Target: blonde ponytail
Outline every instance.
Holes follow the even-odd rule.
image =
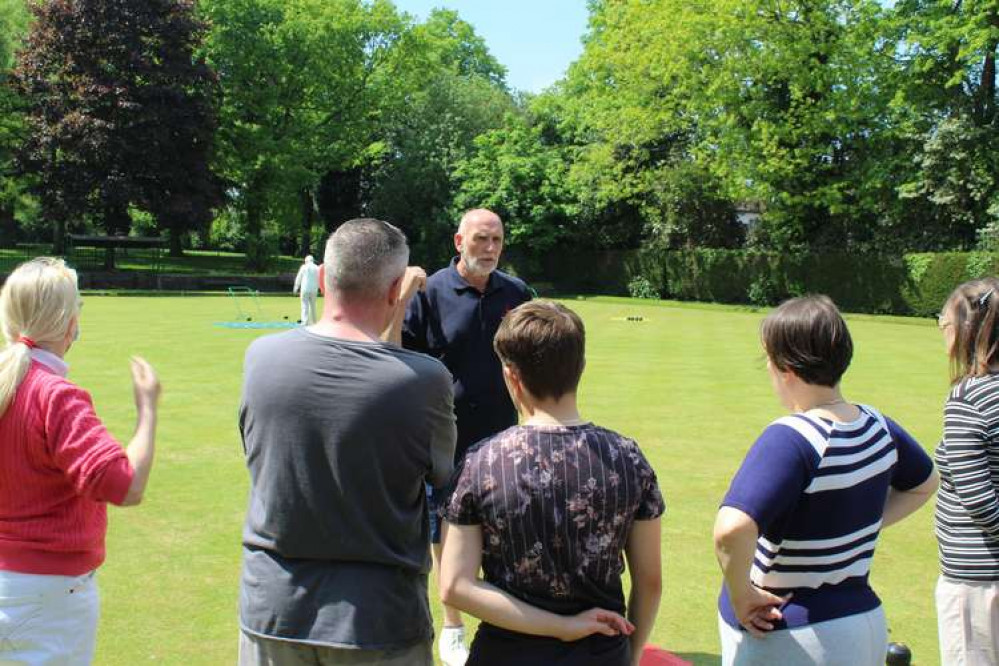
[[[73,320],[79,314],[79,298],[76,272],[66,266],[61,259],[41,257],[19,265],[6,280],[0,293],[0,323],[7,346],[0,354],[0,417],[5,413],[29,369],[31,358],[29,344],[58,343],[64,339]]]
[[[13,397],[28,371],[31,359],[29,347],[23,343],[17,343],[9,346],[0,353],[0,417],[5,413]]]

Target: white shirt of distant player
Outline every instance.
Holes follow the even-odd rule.
[[[294,292],[299,292],[303,294],[308,294],[315,295],[319,290],[319,269],[317,265],[311,261],[306,261],[300,268],[296,276],[294,287]]]

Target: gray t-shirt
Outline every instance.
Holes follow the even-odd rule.
[[[243,566],[240,599],[241,626],[248,632],[269,637],[331,646],[379,649],[407,646],[432,637],[432,622],[428,604],[429,536],[425,482],[441,487],[452,470],[455,435],[451,376],[437,360],[387,344],[341,340],[298,329],[257,339],[246,352],[240,426],[251,481],[249,504],[243,535]]]

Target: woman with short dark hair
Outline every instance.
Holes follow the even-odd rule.
[[[532,301],[513,309],[504,319],[493,341],[508,388],[524,422],[472,446],[456,476],[455,488],[445,509],[449,527],[445,534],[441,579],[443,601],[483,620],[473,642],[467,666],[514,664],[518,666],[637,666],[656,617],[661,591],[660,517],[665,508],[653,470],[634,441],[584,420],[577,411],[576,392],[584,366],[584,327],[579,317],[566,307],[549,301]],[[626,556],[632,582],[631,596],[626,605],[621,579]]]
[[[871,407],[849,403],[840,392],[840,380],[852,360],[853,343],[845,322],[828,296],[809,296],[787,300],[763,321],[761,336],[773,389],[791,415],[778,419],[765,429],[746,456],[723,501],[714,526],[715,548],[724,576],[719,623],[724,664],[880,666],[885,663],[887,632],[880,601],[868,583],[869,571],[879,531],[909,515],[927,501],[938,483],[929,456],[900,426]]]
[[[999,664],[999,483],[996,476],[999,465],[999,294],[999,279],[987,278],[968,282],[957,287],[947,300],[938,321],[950,359],[952,387],[944,408],[944,433],[935,455],[941,479],[936,511],[936,527],[942,571],[935,590],[942,663],[971,666]]]

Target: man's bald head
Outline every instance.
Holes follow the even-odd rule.
[[[481,208],[467,211],[462,217],[460,221],[457,233],[463,235],[467,235],[470,224],[484,223],[494,225],[498,224],[502,229],[502,222],[499,216],[495,213],[487,209]]]
[[[497,267],[504,241],[503,223],[498,215],[488,209],[472,209],[462,216],[457,232],[454,237],[455,246],[460,255],[459,272],[480,277],[487,276]]]

